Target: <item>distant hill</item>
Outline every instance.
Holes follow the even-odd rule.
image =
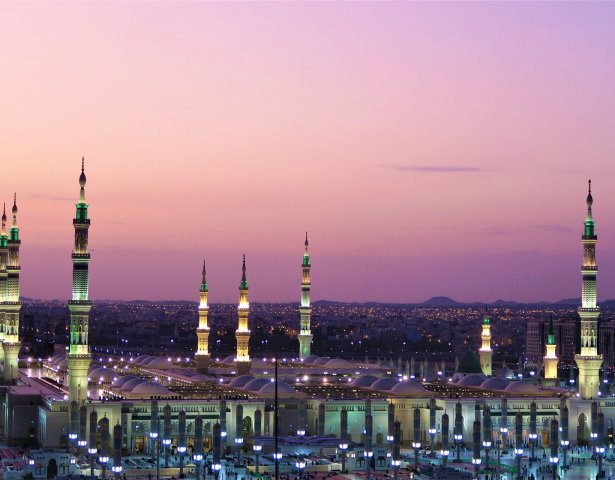
[[[460,306],[468,304],[462,303],[452,299],[450,297],[440,296],[436,296],[438,297],[433,297],[424,302],[419,305],[424,306],[445,307]]]

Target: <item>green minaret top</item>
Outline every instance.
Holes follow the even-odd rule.
[[[16,192],[14,195],[14,203],[12,209],[13,222],[11,227],[10,230],[10,241],[13,242],[18,242],[19,240],[19,230],[17,222],[17,216],[18,210],[16,202]]]
[[[483,325],[490,325],[490,318],[489,318],[487,313],[487,309],[486,308],[483,317],[483,322],[482,320]]]
[[[82,166],[81,173],[79,178],[80,190],[80,194],[79,201],[76,205],[76,212],[75,223],[88,223],[88,205],[85,200],[85,194],[86,176],[84,172],[84,157],[82,157]]]
[[[246,277],[246,276],[245,253],[243,256],[242,275],[242,277],[239,288],[241,290],[247,290],[248,288],[248,283]]]
[[[595,223],[593,219],[592,212],[593,198],[591,192],[591,178],[588,182],[588,195],[586,200],[587,206],[587,214],[586,219],[584,223],[585,226],[583,238],[591,239],[595,239],[596,237],[594,229],[595,229]]]
[[[547,345],[555,345],[555,340],[553,323],[553,319],[552,315],[550,315],[549,326],[549,332],[547,338]]]
[[[7,218],[6,213],[6,204],[4,203],[2,219],[2,225],[0,235],[0,248],[6,248],[7,246],[7,241],[8,239],[6,231],[6,222]]]
[[[306,231],[305,244],[305,249],[303,257],[303,261],[302,265],[305,267],[310,267],[310,257],[308,251],[308,244],[309,246],[308,239],[308,235]]]
[[[206,280],[206,264],[204,259],[203,263],[202,276],[202,281],[200,289],[201,292],[207,292],[208,290],[208,288]]]

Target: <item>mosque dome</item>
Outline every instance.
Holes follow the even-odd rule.
[[[313,363],[317,360],[319,359],[319,357],[315,355],[311,355],[305,358],[304,358],[303,362],[306,363],[312,364]]]
[[[480,385],[481,388],[489,390],[504,390],[510,383],[504,378],[498,377],[494,377],[486,380]]]
[[[384,377],[386,378],[381,378],[371,384],[370,388],[374,390],[380,390],[389,391],[400,382],[394,378],[390,377]]]
[[[123,392],[129,393],[130,392],[138,385],[146,382],[146,380],[142,378],[135,378],[128,381],[122,385],[121,390]]]
[[[510,383],[505,389],[504,391],[509,394],[516,395],[532,395],[540,392],[540,388],[536,385],[530,382],[524,381],[516,381]]]
[[[472,374],[476,373],[477,374],[482,373],[482,369],[480,364],[480,360],[477,354],[472,351],[467,351],[461,358],[458,365],[457,373]]]
[[[251,380],[245,384],[243,388],[246,390],[254,392],[259,391],[264,385],[268,383],[273,383],[268,380],[263,378],[256,378],[252,380]]]
[[[172,368],[173,368],[173,363],[164,358],[159,357],[155,357],[147,362],[146,366],[152,368],[154,368],[160,370],[168,370]]]
[[[328,363],[327,362],[331,360],[331,358],[329,357],[321,357],[319,358],[312,363],[315,365],[324,366]]]
[[[170,393],[165,387],[158,383],[150,381],[146,381],[137,385],[132,389],[131,394],[136,395],[165,395]]]
[[[227,364],[231,364],[236,362],[236,358],[235,355],[230,355],[222,360],[222,363]]]
[[[294,388],[293,388],[287,383],[283,381],[278,381],[278,394],[295,394],[296,392]],[[273,395],[275,388],[275,382],[268,382],[260,388],[259,393],[265,395]]]
[[[137,357],[134,362],[136,364],[141,365],[146,361],[152,358],[151,356],[147,355],[142,355],[138,357]]]
[[[112,387],[115,388],[120,388],[126,383],[131,380],[139,378],[133,375],[124,375],[126,376],[119,377],[116,381],[112,383]]]
[[[331,368],[350,368],[352,365],[346,360],[338,358],[336,358],[329,360],[325,365],[326,367]]]
[[[352,386],[358,387],[361,388],[367,388],[371,387],[372,384],[378,380],[378,377],[369,374],[365,374],[357,378],[352,382]]]
[[[104,367],[99,366],[95,366],[95,368],[90,367],[88,375],[93,381],[97,381],[101,380],[109,382],[116,376],[116,373],[113,371]]]
[[[498,377],[502,378],[511,379],[515,378],[515,374],[514,373],[511,369],[507,367],[502,367],[498,373]]]
[[[63,359],[57,363],[57,366],[58,370],[68,370],[68,362],[66,358]]]
[[[229,386],[237,388],[242,388],[254,378],[252,375],[242,375],[233,379],[229,384]]]
[[[391,393],[399,395],[414,394],[420,393],[424,393],[426,390],[423,385],[417,382],[411,381],[405,381],[403,382],[399,382],[394,386],[390,390]]]
[[[457,383],[457,385],[469,387],[478,387],[482,385],[485,380],[485,376],[477,373],[478,374],[471,374],[464,377],[460,379]]]

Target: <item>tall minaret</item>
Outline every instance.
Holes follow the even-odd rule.
[[[549,331],[546,343],[546,353],[543,360],[544,366],[544,375],[545,383],[555,385],[557,381],[557,373],[558,359],[556,353],[556,345],[553,324],[553,319],[550,315],[549,326]]]
[[[6,303],[8,299],[8,291],[7,287],[8,281],[8,273],[7,271],[9,251],[8,246],[8,236],[6,230],[6,222],[7,218],[5,204],[4,206],[2,217],[2,225],[0,233],[0,341],[4,342],[6,335],[6,326],[7,320],[6,307]],[[0,349],[0,361],[4,362],[4,349]]]
[[[84,161],[82,158],[82,170],[79,178],[80,190],[80,197],[76,207],[76,215],[73,221],[75,233],[74,248],[72,254],[73,271],[72,296],[68,304],[70,312],[70,346],[68,358],[69,380],[69,404],[73,401],[81,402],[87,400],[87,374],[91,359],[88,343],[88,331],[89,313],[93,303],[89,299],[89,284],[88,269],[90,258],[88,250],[88,230],[90,226],[90,220],[88,216],[88,205],[85,200],[85,193],[86,177],[84,171]]]
[[[197,346],[196,359],[198,371],[200,373],[207,373],[210,359],[208,348],[209,335],[208,318],[208,288],[206,280],[206,265],[204,260],[203,264],[202,277],[202,281],[200,289],[200,301],[198,309],[199,321],[197,332]]]
[[[300,315],[300,332],[298,337],[299,341],[299,355],[301,360],[311,355],[311,343],[312,339],[311,328],[311,308],[310,291],[311,287],[310,270],[311,266],[310,261],[310,257],[308,251],[308,238],[306,231],[305,246],[305,250],[303,255],[302,268],[301,296]]]
[[[16,203],[16,195],[15,193],[12,214],[13,219],[8,241],[7,290],[5,306],[5,325],[3,349],[4,355],[4,378],[5,382],[12,382],[16,380],[18,376],[18,356],[21,345],[19,341],[19,319],[21,306],[20,297],[20,270],[19,253],[21,241],[19,237],[19,228],[17,222],[17,217],[18,209]]]
[[[582,238],[584,253],[583,265],[581,270],[582,276],[582,305],[578,310],[581,326],[581,352],[574,357],[579,370],[579,392],[583,399],[594,399],[598,397],[599,379],[599,370],[603,361],[597,350],[597,337],[598,319],[600,312],[597,302],[596,284],[597,268],[595,250],[597,239],[595,232],[595,225],[592,215],[593,198],[591,194],[591,180],[589,180],[589,192],[587,198],[587,215],[584,224],[584,231]]]
[[[481,338],[482,344],[479,350],[480,361],[482,372],[487,376],[492,376],[492,351],[490,343],[491,339],[490,326],[490,320],[486,312],[485,312],[482,323],[482,327]]]
[[[249,353],[249,345],[250,331],[248,327],[249,306],[248,295],[248,283],[246,277],[245,255],[243,255],[242,278],[239,287],[238,323],[238,328],[236,332],[236,339],[237,345],[236,356],[237,374],[241,375],[249,373],[251,363]]]

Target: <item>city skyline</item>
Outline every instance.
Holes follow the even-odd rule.
[[[587,178],[594,178],[595,213],[600,241],[600,299],[615,298],[615,247],[614,196],[607,177],[613,173],[613,85],[615,32],[610,30],[615,10],[607,4],[544,4],[462,5],[402,4],[234,5],[6,4],[1,7],[0,29],[11,41],[0,42],[0,51],[10,66],[4,87],[8,97],[0,125],[5,136],[0,195],[9,204],[17,190],[23,243],[21,250],[23,296],[69,299],[71,234],[80,158],[85,155],[93,229],[91,298],[197,300],[202,260],[207,259],[210,303],[235,303],[244,252],[252,301],[299,301],[304,231],[309,230],[314,300],[419,302],[440,294],[462,301],[553,301],[578,295],[579,256]]]

